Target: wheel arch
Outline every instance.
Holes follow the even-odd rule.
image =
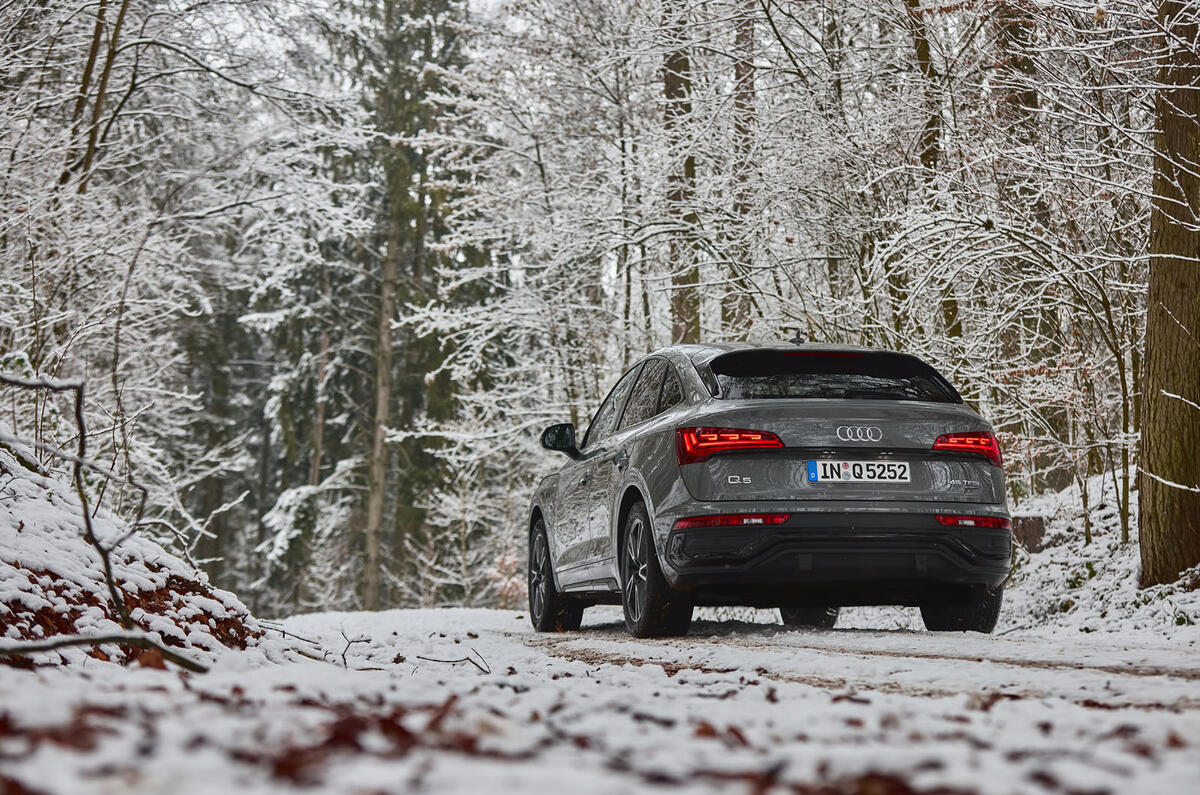
[[[635,483],[630,483],[625,488],[621,495],[616,516],[616,523],[613,537],[614,541],[614,560],[619,559],[620,551],[624,542],[625,527],[629,513],[635,503],[641,502],[646,508],[649,515],[649,504],[642,489]],[[653,531],[650,527],[651,532],[653,538]]]
[[[527,535],[532,535],[533,529],[538,519],[541,519],[545,524],[545,516],[539,504],[534,504],[531,509],[529,519],[527,525]]]

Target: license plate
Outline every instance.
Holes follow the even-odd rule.
[[[885,482],[906,483],[910,482],[910,469],[908,461],[855,461],[833,460],[809,460],[807,464],[807,481],[812,482],[827,482],[831,481],[852,482]]]

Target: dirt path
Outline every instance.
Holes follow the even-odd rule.
[[[1162,676],[1180,679],[1200,681],[1200,662],[1192,667],[1179,667],[1147,664],[1135,665],[1107,664],[1068,659],[1040,659],[1028,657],[981,655],[968,652],[957,654],[930,652],[914,646],[899,650],[841,646],[822,641],[822,636],[818,633],[810,643],[799,640],[788,643],[789,647],[802,648],[837,654],[882,656],[912,659],[951,660],[964,662],[987,663],[1051,670],[1069,670],[1076,671],[1082,669],[1124,676]],[[741,637],[727,637],[724,642],[752,648],[761,648],[765,641]],[[1070,653],[1064,650],[1064,656]]]
[[[586,629],[574,634],[530,636],[525,643],[555,657],[592,664],[661,666],[667,675],[741,673],[779,682],[789,682],[848,692],[867,691],[931,698],[945,698],[966,694],[974,704],[1004,699],[1063,699],[1090,709],[1200,710],[1200,662],[1189,665],[1170,650],[1125,649],[1117,645],[1108,650],[1091,643],[1082,651],[1065,647],[1057,658],[1047,658],[1043,645],[964,636],[959,654],[946,650],[944,637],[921,633],[779,632],[770,628],[750,629],[721,627],[720,634],[680,639],[635,641],[611,627]],[[1155,664],[1145,660],[1157,651],[1184,665]],[[986,668],[982,681],[971,681]]]

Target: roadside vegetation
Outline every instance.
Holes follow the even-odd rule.
[[[211,771],[234,771],[221,787],[395,790],[397,759],[408,787],[463,788],[500,770],[533,791],[580,767],[589,785],[827,792],[1183,790],[1196,781],[1194,663],[1200,602],[1200,6],[1181,0],[1040,3],[1029,0],[782,2],[771,0],[318,0],[14,0],[0,4],[0,790],[74,793],[93,776],[212,789]],[[941,370],[1000,434],[1013,511],[1039,540],[1018,551],[995,643],[962,635],[962,649],[914,646],[920,616],[906,610],[848,610],[835,640],[781,629],[760,613],[702,614],[697,636],[670,647],[614,640],[604,610],[588,614],[593,629],[539,644],[523,637],[528,495],[558,460],[537,445],[544,426],[569,420],[581,428],[626,365],[667,343],[800,338],[911,351]],[[794,723],[809,707],[826,720],[816,729]],[[670,692],[664,716],[640,706]]]

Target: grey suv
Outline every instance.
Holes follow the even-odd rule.
[[[919,605],[927,629],[991,631],[995,626],[1010,565],[1011,533],[1000,450],[992,429],[936,370],[914,356],[890,351],[810,344],[768,347],[743,344],[673,346],[651,354],[629,368],[602,403],[579,443],[572,424],[551,425],[542,435],[542,445],[570,459],[535,488],[529,516],[529,598],[531,622],[540,631],[577,629],[587,604],[622,603],[627,627],[637,637],[686,634],[695,605],[777,606],[786,625],[832,628],[841,606],[884,604]]]

